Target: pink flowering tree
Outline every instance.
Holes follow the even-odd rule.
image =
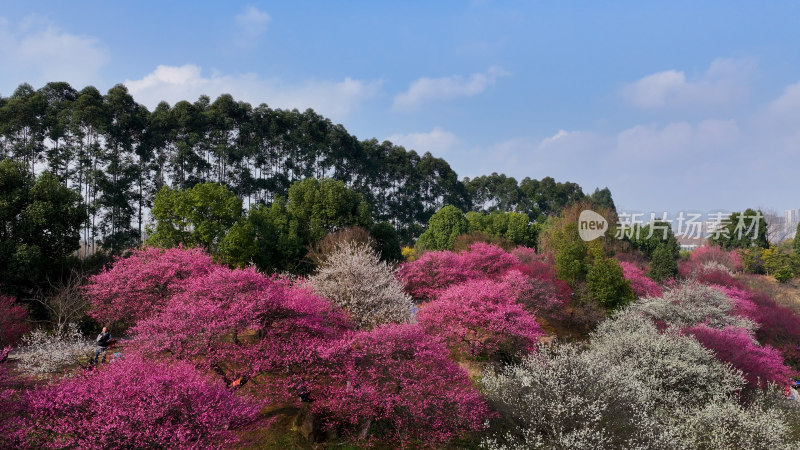
[[[192,361],[202,368],[216,372],[229,384],[243,384],[254,377],[265,374],[301,375],[315,359],[321,345],[339,337],[350,327],[343,313],[329,302],[317,296],[307,289],[294,287],[287,281],[275,278],[268,278],[251,268],[235,270],[219,267],[204,276],[185,280],[180,292],[172,296],[168,304],[148,318],[140,321],[133,329],[132,347],[148,355],[164,354],[178,359]],[[271,377],[277,381],[283,377]]]
[[[692,335],[704,346],[713,352],[721,361],[730,363],[733,367],[742,371],[749,385],[753,387],[764,387],[767,382],[774,382],[782,385],[786,383],[792,374],[792,370],[783,363],[783,358],[779,351],[769,346],[761,346],[754,342],[748,331],[741,328],[726,327],[722,330],[701,325],[684,329],[684,333]]]
[[[11,345],[15,345],[25,333],[27,333],[31,328],[28,322],[28,311],[26,307],[17,303],[13,297],[0,294],[0,348]]]
[[[447,349],[415,325],[402,325],[388,324],[372,330],[354,332],[332,345],[325,356],[329,369],[324,387],[312,393],[314,410],[326,428],[344,435],[363,439],[367,441],[388,443],[393,447],[413,446],[417,445],[437,447],[465,433],[482,429],[484,421],[490,416],[488,406],[470,381],[467,373],[448,358]]]
[[[637,298],[646,297],[657,297],[662,295],[662,291],[659,285],[650,278],[640,269],[632,263],[620,261],[620,265],[622,268],[624,277],[629,281],[632,289]]]
[[[529,352],[535,349],[538,337],[543,335],[535,318],[517,301],[525,282],[516,276],[509,279],[496,281],[488,280],[473,280],[452,286],[441,293],[436,300],[425,303],[420,309],[417,319],[422,328],[431,335],[440,336],[451,350],[458,355],[474,358],[481,357],[496,359],[507,359],[518,352]]]
[[[526,247],[518,247],[510,252],[522,265],[517,269],[527,278],[518,298],[526,309],[540,319],[551,320],[564,320],[565,312],[571,301],[572,291],[569,285],[558,278],[551,255],[535,253],[534,249]],[[504,278],[508,280],[518,272],[512,268]]]
[[[689,256],[689,261],[696,265],[702,266],[706,265],[718,264],[723,266],[732,272],[738,271],[742,269],[742,262],[738,253],[734,250],[727,251],[718,246],[706,244],[693,250]]]
[[[192,365],[180,362],[157,362],[127,357],[82,376],[62,379],[55,384],[34,390],[27,395],[28,409],[25,416],[27,435],[23,436],[26,448],[78,448],[93,449],[116,448],[216,448],[236,442],[232,431],[254,420],[258,410],[252,403],[231,393],[225,386],[200,374]]]
[[[169,297],[182,289],[186,280],[195,276],[207,274],[215,266],[210,256],[199,249],[174,248],[168,249],[151,247],[132,251],[131,256],[117,260],[110,268],[90,278],[89,282],[85,289],[85,294],[89,299],[92,306],[89,314],[102,323],[124,322],[132,326],[139,320],[149,317],[157,310],[165,305]]]
[[[469,280],[486,278],[493,279],[501,276],[510,270],[520,268],[520,263],[515,257],[498,247],[484,243],[479,242],[470,246],[469,250],[461,253],[446,251],[433,251],[424,253],[419,259],[402,264],[398,272],[399,278],[405,283],[407,291],[416,299],[433,299],[436,294],[449,286]]]

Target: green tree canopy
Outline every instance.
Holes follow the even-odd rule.
[[[326,178],[320,180],[313,178],[308,178],[293,184],[289,189],[289,196],[286,208],[288,212],[298,223],[298,234],[306,242],[314,242],[324,237],[327,233],[351,226],[361,226],[369,229],[372,224],[370,206],[358,192],[346,187],[342,181]]]
[[[633,225],[631,236],[627,237],[628,239],[635,248],[643,252],[651,259],[655,250],[660,246],[665,247],[673,259],[679,259],[680,245],[677,241],[669,222],[661,221],[656,220],[643,226],[637,224]]]
[[[219,256],[222,261],[231,265],[243,266],[253,262],[260,270],[270,273],[286,271],[297,272],[299,264],[305,253],[307,242],[303,241],[298,234],[299,227],[297,219],[290,216],[286,208],[286,202],[279,197],[269,206],[261,204],[251,208],[246,218],[241,220],[234,225],[220,243]]]
[[[156,195],[152,211],[153,217],[157,222],[152,234],[148,238],[148,244],[165,247],[172,247],[181,244],[188,246],[202,246],[215,253],[220,242],[228,231],[242,217],[242,204],[240,199],[224,186],[214,183],[200,183],[191,188],[183,191],[164,187]]]
[[[418,244],[427,250],[452,250],[455,238],[470,231],[470,223],[462,211],[454,206],[449,205],[440,209],[433,215],[429,221],[427,230],[419,237]]]
[[[36,179],[28,170],[25,164],[7,159],[0,162],[0,285],[7,292],[17,295],[29,294],[37,285],[49,278],[53,281],[59,276],[68,259],[80,246],[79,229],[86,218],[80,195],[66,188],[55,175],[45,171]]]
[[[714,231],[709,238],[709,242],[728,250],[736,248],[745,248],[753,246],[764,248],[769,248],[769,243],[767,237],[767,224],[762,212],[747,208],[744,212],[734,212],[727,219],[722,221],[719,228]]]
[[[479,231],[489,235],[504,238],[515,244],[530,247],[535,247],[538,233],[538,227],[531,221],[526,213],[494,211],[490,213],[482,213],[471,211],[465,214],[472,231]]]

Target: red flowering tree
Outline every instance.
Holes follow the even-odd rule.
[[[214,448],[232,444],[235,439],[231,431],[255,419],[258,409],[249,402],[234,395],[221,384],[203,376],[188,363],[176,362],[164,363],[127,357],[82,376],[63,379],[52,385],[31,391],[27,396],[28,410],[24,418],[27,432],[24,448],[83,448],[88,449],[127,448]]]
[[[131,256],[117,260],[110,268],[90,278],[84,291],[91,303],[92,307],[89,314],[102,323],[123,322],[133,326],[137,321],[148,317],[165,304],[170,296],[180,291],[184,285],[185,280],[195,276],[207,274],[215,266],[210,256],[199,249],[174,248],[166,249],[151,247],[132,251]]]
[[[632,289],[637,298],[646,297],[657,297],[662,295],[662,291],[659,285],[650,278],[646,276],[646,274],[634,264],[628,262],[621,261],[619,263],[622,268],[624,277],[629,281]]]
[[[397,274],[405,284],[408,292],[416,299],[433,299],[437,293],[451,285],[474,279],[496,279],[512,269],[520,270],[521,264],[515,257],[498,247],[484,243],[480,242],[471,245],[469,250],[461,253],[446,251],[433,251],[424,253],[419,259],[402,264]]]
[[[783,364],[783,358],[777,350],[769,346],[759,346],[753,340],[747,330],[739,328],[727,327],[722,330],[709,327],[704,324],[684,329],[684,332],[693,336],[704,346],[716,354],[721,361],[727,362],[737,369],[741,370],[749,384],[754,387],[764,387],[767,382],[775,382],[782,385],[786,383],[792,374],[792,370]]]
[[[314,399],[313,408],[328,429],[333,429],[344,435],[361,437],[367,440],[386,442],[394,446],[422,445],[439,446],[464,433],[481,429],[489,414],[488,406],[471,383],[466,372],[448,358],[448,351],[433,338],[427,335],[417,325],[400,325],[388,324],[372,330],[355,332],[334,344],[325,355],[330,371],[326,377],[327,382],[322,392],[312,393]]]
[[[735,277],[725,270],[717,268],[718,269],[706,269],[699,272],[695,273],[694,278],[697,281],[705,284],[732,287],[740,289],[744,289],[744,285],[734,278]]]
[[[537,338],[543,334],[534,318],[517,300],[524,289],[525,281],[517,271],[516,275],[503,280],[473,280],[452,286],[441,293],[436,300],[423,304],[416,318],[425,331],[432,335],[440,336],[454,353],[470,357],[487,357],[495,359],[504,359],[520,351],[529,352],[535,349]]]
[[[756,335],[759,342],[770,345],[781,350],[785,358],[796,367],[800,366],[800,350],[797,349],[800,342],[800,317],[792,310],[784,306],[779,305],[768,295],[761,293],[751,293],[749,299],[756,306],[754,317],[755,322],[759,324]]]
[[[203,276],[185,280],[181,291],[172,296],[168,304],[148,318],[141,321],[131,330],[134,334],[133,347],[146,354],[168,354],[176,358],[192,361],[201,367],[219,373],[228,384],[238,379],[241,384],[256,376],[267,373],[302,374],[315,359],[321,345],[339,337],[350,327],[345,316],[329,302],[304,289],[291,286],[288,281],[266,277],[251,268],[231,270],[222,266]]]
[[[14,298],[6,295],[0,294],[0,348],[11,345],[15,345],[25,333],[27,333],[31,328],[27,322],[28,316],[28,311],[25,306],[17,304]]]
[[[721,285],[714,285],[713,287],[724,294],[733,301],[734,306],[733,313],[742,317],[749,319],[755,323],[759,323],[759,306],[753,302],[753,294],[747,290],[736,287],[732,287]]]
[[[757,324],[755,335],[759,342],[773,347],[780,350],[783,355],[791,364],[796,365],[800,364],[800,352],[797,347],[800,337],[800,317],[789,308],[779,305],[767,294],[756,292],[751,292],[743,288],[716,285],[716,289],[722,292],[733,301],[735,313],[752,321]]]

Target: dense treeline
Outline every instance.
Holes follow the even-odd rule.
[[[407,239],[419,233],[433,211],[448,203],[467,209],[470,205],[466,189],[448,163],[429,154],[420,155],[387,142],[359,141],[342,127],[308,109],[304,112],[273,109],[264,104],[254,107],[224,94],[212,102],[205,95],[195,102],[161,103],[151,112],[135,102],[123,85],[114,86],[105,96],[90,86],[78,92],[67,83],[50,83],[38,90],[23,84],[8,98],[0,98],[0,156],[24,161],[32,174],[45,169],[57,176],[60,181],[82,195],[87,212],[82,238],[92,249],[97,243],[114,250],[140,242],[154,194],[164,185],[182,190],[207,181],[223,184],[239,196],[247,206],[258,203],[269,203],[277,196],[285,197],[292,182],[310,177],[339,179],[362,194],[372,204],[375,220],[391,222]]]
[[[565,204],[587,197],[576,183],[558,183],[553,178],[516,180],[499,174],[461,180],[445,160],[374,139],[360,141],[339,124],[335,124],[310,109],[305,111],[273,109],[265,104],[254,106],[223,94],[213,101],[204,95],[194,102],[182,101],[171,106],[163,101],[152,112],[134,100],[124,85],[117,84],[104,95],[91,85],[79,91],[64,82],[52,82],[37,90],[27,84],[20,85],[10,97],[0,97],[0,160],[12,160],[18,166],[9,172],[28,172],[27,186],[46,173],[49,180],[77,194],[77,198],[69,197],[69,205],[59,205],[53,196],[47,208],[71,208],[70,219],[80,220],[75,230],[59,231],[63,235],[78,235],[59,256],[58,267],[37,278],[54,282],[70,270],[63,257],[75,251],[83,259],[101,249],[112,254],[144,243],[152,215],[156,194],[166,188],[181,192],[207,182],[219,183],[239,198],[245,211],[286,201],[291,185],[308,178],[332,178],[359,193],[370,206],[371,223],[392,225],[403,243],[410,244],[420,235],[435,212],[446,205],[477,212],[512,211],[526,214],[530,220],[539,221],[548,215],[557,214]],[[13,261],[26,257],[34,267],[31,246],[37,243],[18,239],[4,243],[0,263],[20,266]],[[26,296],[38,281],[10,288],[18,282],[0,278],[7,292]],[[614,206],[607,188],[591,194],[595,203]],[[4,188],[2,201],[34,197]],[[20,215],[3,219],[5,230],[20,229]]]
[[[163,186],[184,189],[209,180],[229,187],[248,207],[255,203],[270,203],[277,196],[285,197],[292,182],[310,177],[339,179],[362,194],[372,204],[375,221],[390,221],[406,240],[418,236],[432,214],[447,203],[461,209],[518,211],[527,213],[532,219],[558,210],[560,206],[585,195],[576,183],[557,183],[549,177],[541,181],[526,179],[518,184],[515,179],[495,174],[461,182],[447,162],[426,152],[423,156],[386,141],[359,140],[342,127],[308,109],[304,112],[273,109],[264,104],[255,107],[223,94],[213,102],[204,95],[193,103],[184,100],[172,106],[162,101],[152,112],[134,101],[124,85],[116,85],[104,95],[91,86],[79,91],[64,82],[52,82],[37,90],[24,83],[8,98],[0,97],[0,158],[23,160],[33,174],[45,169],[83,197],[87,215],[82,238],[91,248],[98,244],[115,250],[140,242],[154,194]]]

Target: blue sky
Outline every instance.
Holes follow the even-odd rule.
[[[312,108],[342,124],[360,138],[384,139],[447,159],[461,177],[499,172],[512,176],[576,181],[587,191],[608,185],[619,207],[642,211],[699,211],[800,208],[800,2],[495,2],[491,1],[449,2],[229,2],[26,1],[4,3],[0,11],[0,94],[8,96],[24,81],[38,87],[49,81],[67,81],[79,88],[91,83],[103,91],[122,81],[137,100],[151,108],[160,100],[175,101],[228,92],[249,103],[301,109]]]

